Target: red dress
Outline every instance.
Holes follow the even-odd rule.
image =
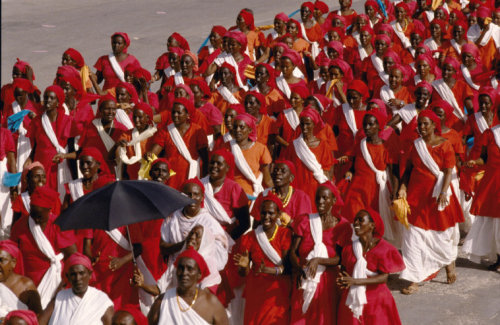
[[[459,223],[464,221],[463,213],[457,198],[457,194],[453,195],[449,198],[449,205],[442,211],[438,211],[437,199],[432,197],[433,188],[436,181],[436,178],[424,164],[420,158],[413,144],[409,156],[413,166],[407,192],[407,200],[412,211],[408,215],[408,222],[414,226],[427,230],[443,231]],[[455,153],[449,140],[442,143],[434,147],[427,145],[427,149],[434,160],[441,170],[445,168],[454,168],[455,164]],[[454,192],[453,188],[450,189]]]
[[[241,253],[248,251],[253,266],[246,278],[246,284],[244,294],[246,300],[245,304],[244,321],[244,325],[253,324],[258,325],[262,324],[285,325],[289,324],[290,293],[291,285],[291,280],[289,275],[282,275],[258,274],[256,273],[262,262],[268,267],[274,267],[276,266],[263,252],[256,238],[255,231],[252,231],[241,238],[241,245],[239,251]],[[291,231],[287,228],[279,227],[275,237],[270,243],[281,257],[283,252],[289,249],[291,244]]]
[[[105,90],[116,87],[120,81],[119,77],[115,73],[110,63],[108,55],[105,55],[100,57],[94,65],[94,68],[102,73],[104,80],[103,90]],[[126,66],[130,64],[134,65],[141,66],[138,60],[133,55],[129,54],[122,62],[118,62],[123,71],[125,71]]]
[[[233,211],[248,205],[248,200],[247,196],[239,184],[230,178],[226,177],[223,184],[221,188],[218,192],[214,194],[215,199],[219,202],[226,212],[230,218],[235,217]],[[220,225],[226,230],[227,225]]]
[[[340,299],[340,291],[335,283],[339,272],[337,267],[327,267],[321,276],[320,280],[313,298],[306,313],[302,314],[303,296],[303,290],[298,288],[294,285],[292,291],[292,300],[291,323],[295,325],[302,324],[336,324],[336,318],[337,306]],[[350,224],[346,219],[340,218],[339,222],[332,228],[323,230],[323,242],[326,246],[329,258],[333,258],[337,255],[336,250],[339,247],[344,247],[349,243],[352,232]],[[306,265],[306,258],[314,247],[314,241],[311,233],[309,215],[305,214],[300,216],[294,227],[295,235],[302,237],[299,249],[300,266]]]
[[[312,208],[311,201],[308,195],[303,191],[297,188],[293,188],[293,192],[291,197],[287,204],[283,206],[283,212],[287,213],[291,218],[292,226],[296,221],[300,215],[312,213]],[[255,220],[260,220],[260,212],[257,207],[259,207],[263,197],[260,193],[253,206],[251,213]]]
[[[500,192],[500,172],[499,168],[500,164],[500,149],[491,130],[486,130],[480,140],[480,146],[487,146],[487,155],[486,168],[484,176],[480,182],[475,193],[471,208],[471,213],[474,215],[489,217],[500,218],[500,201],[497,196]]]
[[[458,104],[464,113],[464,102],[467,98],[474,99],[474,94],[472,90],[468,84],[463,80],[456,80],[455,84],[451,89],[453,93]],[[455,114],[451,114],[451,116],[447,117],[447,121],[446,125],[450,128],[454,128],[457,132],[461,133],[464,127],[464,122],[459,119]],[[432,101],[443,99],[437,91],[433,91],[432,97]]]
[[[22,251],[22,255],[24,266],[24,275],[32,279],[35,285],[38,286],[47,270],[48,270],[51,264],[49,259],[41,252],[30,230],[28,223],[28,216],[24,216],[14,224],[12,228],[10,239],[18,244],[19,249]],[[74,244],[76,242],[72,231],[66,231],[62,232],[59,227],[54,222],[58,216],[51,213],[48,221],[46,227],[43,232],[51,244],[56,254],[58,254],[64,249]]]
[[[339,305],[337,323],[342,325],[355,324],[371,325],[386,324],[401,324],[396,304],[392,295],[386,284],[366,285],[366,294],[367,302],[364,306],[362,314],[359,321],[355,318],[346,303],[347,296],[349,291],[345,289],[342,294],[342,298]],[[403,260],[397,249],[383,239],[380,239],[379,243],[365,254],[365,258],[367,262],[367,269],[373,272],[380,274],[396,273],[402,271],[405,267]],[[352,244],[344,248],[342,252],[342,264],[348,273],[352,274],[357,260],[353,252]]]

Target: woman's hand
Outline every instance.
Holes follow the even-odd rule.
[[[233,258],[234,261],[236,266],[243,268],[248,268],[250,263],[249,254],[249,253],[247,250],[245,253],[241,254],[235,254]]]
[[[134,271],[133,276],[131,280],[131,284],[134,286],[138,287],[142,287],[144,284],[144,277],[140,270],[137,268],[135,268]]]
[[[466,162],[465,161],[465,166],[469,168],[474,168],[472,167],[476,166],[476,161],[474,160],[470,160]]]
[[[305,273],[308,278],[314,278],[316,274],[318,265],[319,265],[319,258],[313,258],[307,262],[305,266],[306,268],[306,269]]]
[[[341,274],[341,276],[337,278],[337,283],[341,289],[347,289],[352,285],[356,285],[356,279],[352,278],[347,272],[343,271]]]
[[[338,80],[334,85],[337,89],[339,92],[343,92],[343,88],[344,84],[343,84],[342,80]]]
[[[123,258],[118,257],[108,256],[110,260],[109,267],[110,270],[114,272],[115,271],[119,270],[126,262],[126,260],[123,256]]]
[[[443,206],[443,207],[448,205],[448,199],[446,193],[442,193],[444,192],[440,193],[437,199],[437,202],[438,206]]]
[[[342,156],[338,158],[337,159],[339,164],[342,165],[346,163],[346,161],[347,163],[349,159],[347,155],[343,156]]]
[[[55,163],[59,164],[60,163],[65,159],[65,154],[60,153],[56,154],[52,159],[52,162]]]
[[[398,192],[397,197],[398,199],[403,198],[407,199],[407,195],[406,186],[402,185],[401,186]]]
[[[345,173],[345,178],[347,181],[351,181],[352,180],[352,176],[353,176],[351,172],[350,173],[349,171]]]
[[[126,142],[128,141],[121,139],[123,140],[118,141],[117,145],[120,147],[126,147],[128,143]]]

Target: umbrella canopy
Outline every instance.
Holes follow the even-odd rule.
[[[112,230],[118,227],[149,220],[165,218],[176,210],[184,207],[194,201],[176,190],[162,183],[143,180],[126,180],[114,182],[81,197],[72,204],[57,218],[56,222],[62,230],[81,229],[93,229]]]

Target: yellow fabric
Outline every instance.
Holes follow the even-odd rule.
[[[409,226],[409,225],[407,217],[408,213],[410,213],[410,207],[406,199],[407,198],[399,198],[401,199],[394,200],[392,203],[392,208],[399,222],[401,222],[408,230]]]
[[[80,73],[81,78],[82,82],[82,86],[85,93],[86,91],[88,82],[90,81],[89,74],[90,71],[88,66],[86,65],[85,65],[81,68]]]
[[[290,215],[289,215],[285,212],[281,212],[280,216],[279,216],[281,224],[281,226],[285,227],[290,223],[291,219]]]
[[[244,74],[247,78],[251,79],[255,79],[255,67],[251,65],[247,65],[245,69]]]
[[[151,180],[149,173],[151,168],[152,163],[158,158],[155,154],[152,154],[146,161],[143,157],[143,159],[141,159],[141,166],[138,172],[138,175],[140,179],[144,179]],[[169,171],[169,175],[172,176],[176,175],[175,170],[174,172],[171,168]]]
[[[274,26],[272,23],[271,25],[267,25],[259,26],[256,27],[256,31],[263,31],[268,30],[274,28]]]
[[[331,98],[329,99],[333,99],[334,89],[335,84],[339,81],[339,79],[335,79],[333,80],[332,80],[331,84],[328,90],[327,89],[326,97]]]
[[[441,0],[432,0],[431,8],[433,12],[434,11],[444,2]]]

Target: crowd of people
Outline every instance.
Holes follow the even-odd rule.
[[[131,41],[126,32],[111,34],[111,53],[99,57],[92,69],[77,49],[70,48],[63,53],[61,66],[54,68],[54,83],[41,92],[35,82],[36,65],[17,59],[12,70],[12,82],[1,87],[0,188],[0,319],[10,324],[401,324],[397,308],[387,283],[391,273],[408,282],[400,292],[413,295],[444,268],[450,286],[457,280],[455,265],[459,246],[474,263],[489,261],[491,271],[500,271],[500,87],[500,2],[492,0],[443,0],[365,1],[363,13],[351,9],[352,0],[340,0],[334,11],[323,1],[303,2],[297,15],[277,13],[271,26],[255,26],[253,10],[245,8],[238,13],[235,26],[213,26],[207,44],[196,53],[178,31],[168,35],[167,51],[159,56],[151,73],[152,62],[141,62],[128,51]],[[61,231],[55,220],[79,198],[119,180],[140,180],[164,183],[194,200],[168,217],[106,231],[95,229]],[[152,83],[160,90],[151,92]]]

